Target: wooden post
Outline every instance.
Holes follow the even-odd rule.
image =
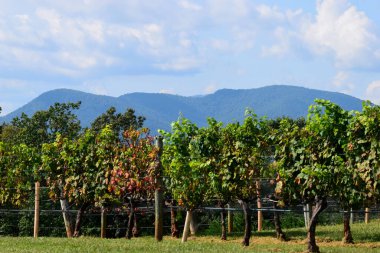
[[[229,209],[227,214],[228,228],[228,233],[232,233],[233,231],[233,212],[230,210]],[[228,204],[227,203],[227,208],[230,209],[230,205]]]
[[[305,228],[308,229],[310,222],[310,221],[312,214],[312,208],[311,204],[305,204],[303,207],[304,212],[304,216]]]
[[[261,184],[259,180],[256,181],[257,200],[257,208],[259,209],[263,208],[262,207],[261,196]],[[258,218],[258,225],[257,230],[258,232],[262,231],[262,227],[263,219],[262,211],[260,210],[257,212]]]
[[[199,228],[199,224],[198,213],[196,212],[192,212],[192,215],[190,225],[190,234],[191,236],[195,236],[197,233]]]
[[[368,224],[370,220],[370,212],[369,214],[370,211],[368,207],[366,208],[365,209],[365,223]]]
[[[184,228],[183,233],[182,239],[182,243],[186,242],[189,234],[191,220],[192,218],[192,211],[187,211],[186,216]]]
[[[101,238],[106,238],[106,225],[107,227],[106,220],[106,211],[104,207],[101,207],[101,230],[100,228],[101,232]]]
[[[39,225],[40,207],[40,184],[39,182],[35,182],[35,204],[34,221],[34,238],[38,238],[39,229]]]
[[[350,210],[350,223],[353,224],[354,222],[354,215],[352,207]]]
[[[162,171],[161,158],[163,146],[163,141],[161,136],[156,137],[156,146],[158,149],[158,158],[156,171],[155,192],[155,237],[156,241],[162,241],[163,237],[163,189]]]
[[[308,217],[307,204],[304,204],[303,207],[304,216],[304,220],[305,228],[308,229],[309,222],[308,221]]]
[[[66,230],[67,237],[70,238],[72,237],[72,228],[70,216],[68,210],[68,203],[66,199],[60,199],[60,202],[63,215],[64,222]]]
[[[307,203],[308,218],[308,223],[310,226],[310,220],[312,219],[313,209],[313,205],[309,203],[308,205]]]

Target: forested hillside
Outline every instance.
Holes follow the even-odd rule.
[[[54,90],[44,93],[19,109],[1,118],[1,122],[7,122],[24,112],[29,115],[41,110],[45,110],[56,102],[82,102],[79,110],[76,112],[83,126],[89,126],[92,121],[113,105],[120,113],[129,108],[133,108],[137,115],[142,115],[146,117],[145,126],[149,127],[154,133],[156,129],[170,129],[170,123],[176,120],[180,114],[201,126],[206,125],[206,117],[213,117],[225,123],[243,119],[244,112],[247,107],[251,108],[260,116],[265,116],[272,118],[287,116],[294,118],[306,116],[307,108],[317,98],[326,99],[338,104],[346,110],[360,110],[362,101],[354,97],[339,93],[282,85],[275,85],[255,89],[241,90],[223,89],[209,95],[188,97],[167,94],[141,93],[135,93],[127,94],[117,97],[98,95],[67,89]]]

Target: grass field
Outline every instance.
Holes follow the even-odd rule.
[[[188,242],[183,243],[178,239],[167,237],[160,243],[156,242],[153,237],[149,237],[133,238],[132,240],[120,239],[105,239],[86,237],[73,239],[59,238],[47,238],[47,237],[35,239],[28,237],[0,237],[0,252],[28,252],[32,253],[49,252],[69,253],[82,252],[100,252],[104,253],[113,252],[157,252],[161,253],[168,252],[231,252],[235,253],[244,252],[304,252],[306,248],[306,244],[305,237],[306,233],[304,229],[287,229],[287,234],[291,240],[287,242],[281,242],[273,237],[273,231],[266,231],[258,233],[253,233],[251,240],[251,246],[247,247],[242,247],[240,243],[242,239],[240,235],[230,236],[227,241],[223,242],[217,236],[207,236],[191,237]],[[380,221],[374,221],[369,224],[354,224],[352,228],[354,239],[356,243],[353,245],[344,245],[341,243],[342,231],[342,225],[332,226],[321,226],[317,227],[317,237],[321,252],[364,252],[368,253],[375,252],[380,252]]]

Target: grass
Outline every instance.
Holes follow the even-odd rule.
[[[286,232],[291,239],[287,242],[281,242],[273,237],[273,231],[266,231],[257,233],[253,233],[250,247],[242,247],[240,243],[242,239],[242,235],[237,235],[229,236],[228,240],[223,242],[217,236],[208,236],[190,237],[188,243],[183,243],[178,239],[167,237],[161,242],[156,242],[152,236],[148,237],[134,238],[132,240],[120,239],[105,239],[86,237],[73,239],[61,238],[52,238],[46,237],[35,239],[28,237],[0,237],[0,252],[15,253],[25,252],[32,253],[49,252],[53,253],[98,252],[140,252],[157,252],[161,253],[168,252],[231,252],[235,253],[244,252],[304,252],[306,248],[305,229],[300,228],[296,229],[287,229]],[[344,245],[341,243],[342,233],[342,225],[328,226],[317,226],[317,240],[322,252],[363,252],[367,253],[376,252],[380,252],[380,221],[373,221],[369,224],[358,223],[352,226],[353,237],[356,243],[353,245]]]

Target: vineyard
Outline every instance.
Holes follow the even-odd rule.
[[[316,239],[318,219],[334,204],[334,213],[343,218],[344,242],[349,245],[355,241],[350,227],[354,209],[362,213],[377,212],[377,200],[380,192],[377,186],[380,179],[379,157],[380,151],[380,107],[365,102],[361,112],[346,111],[337,105],[325,100],[317,100],[310,108],[307,119],[294,120],[287,118],[272,120],[257,117],[251,110],[247,110],[244,122],[223,123],[209,117],[206,127],[199,127],[184,117],[173,123],[169,132],[161,131],[159,136],[153,137],[146,128],[142,128],[143,118],[135,116],[129,111],[129,121],[111,110],[91,128],[80,131],[71,110],[77,108],[80,104],[58,105],[46,112],[34,116],[15,119],[12,126],[3,127],[0,145],[0,222],[8,224],[5,210],[21,210],[36,208],[33,212],[36,224],[47,209],[61,210],[54,227],[60,224],[67,237],[77,237],[83,234],[82,224],[93,213],[99,214],[100,224],[96,224],[102,237],[107,237],[107,215],[113,213],[117,220],[113,226],[119,226],[117,237],[124,236],[129,239],[140,234],[139,224],[153,224],[156,241],[161,241],[164,233],[169,233],[177,239],[182,232],[182,242],[186,242],[200,212],[206,210],[218,214],[221,235],[221,239],[226,241],[232,212],[242,214],[244,235],[242,244],[248,247],[252,235],[253,219],[257,220],[257,229],[261,230],[265,219],[270,217],[277,238],[284,241],[289,239],[281,224],[288,211],[301,214],[307,226],[307,246],[309,252],[320,252]],[[49,122],[50,129],[42,132],[43,126],[37,122]],[[40,235],[35,223],[34,237]],[[49,208],[44,202],[49,199]],[[34,197],[34,207],[30,202]]]

